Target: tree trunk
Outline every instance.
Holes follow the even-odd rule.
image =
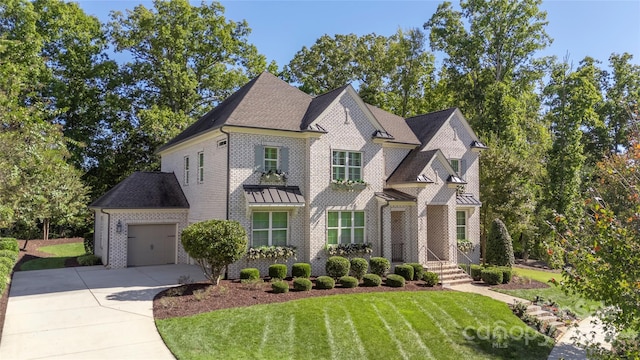
[[[47,241],[49,237],[49,230],[50,220],[47,218],[45,218],[43,222],[43,240]]]

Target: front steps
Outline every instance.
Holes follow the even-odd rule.
[[[426,270],[438,274],[441,283],[443,287],[449,287],[455,285],[463,284],[472,282],[472,278],[466,273],[456,264],[445,261],[428,261],[425,267]]]
[[[565,323],[558,320],[559,319],[550,312],[543,310],[540,306],[531,304],[527,306],[526,314],[530,315],[535,317],[544,323],[555,327],[557,331],[555,335],[555,339],[559,339],[563,334],[567,332],[567,327]]]

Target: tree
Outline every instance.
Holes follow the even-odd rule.
[[[505,224],[499,219],[495,219],[492,221],[487,240],[485,258],[486,263],[493,265],[504,266],[513,266],[515,262],[511,238]]]
[[[227,220],[209,220],[202,222],[191,224],[182,231],[182,244],[185,250],[201,267],[205,275],[214,285],[218,285],[221,276],[226,266],[240,260],[247,251],[248,240],[246,232],[239,222]]]

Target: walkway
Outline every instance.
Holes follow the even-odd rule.
[[[156,330],[152,310],[152,299],[159,291],[177,283],[180,276],[188,276],[195,281],[203,280],[199,267],[185,265],[164,265],[112,270],[107,270],[101,266],[17,272],[13,276],[3,333],[0,343],[0,359],[174,359]]]

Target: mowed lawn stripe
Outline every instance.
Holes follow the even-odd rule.
[[[349,327],[350,337],[354,341],[359,354],[359,357],[363,358],[367,358],[367,354],[360,336],[358,333],[350,314],[343,306],[341,309],[345,312],[345,318],[347,326]]]
[[[394,304],[390,302],[386,302],[386,305],[390,307],[395,315],[397,315],[397,319],[401,321],[408,330],[409,334],[413,335],[415,342],[428,358],[433,358],[433,355],[430,350],[425,344],[422,340],[421,336],[417,332],[415,328],[411,324],[402,314]],[[416,314],[413,318],[414,320],[422,320],[417,323],[423,322],[423,319],[417,319],[417,317],[421,315]],[[407,304],[401,304],[405,306]]]
[[[418,308],[424,316],[428,317],[429,319],[439,331],[442,337],[435,336],[432,334],[427,335],[427,338],[437,338],[439,339],[444,338],[450,350],[454,352],[456,357],[460,359],[468,359],[473,357],[473,353],[465,349],[457,344],[452,338],[451,334],[451,330],[446,330],[439,320],[438,322],[432,314],[431,311],[426,309],[414,300],[412,302],[414,306]],[[456,324],[455,326],[457,329],[458,327]]]
[[[384,317],[380,312],[378,308],[375,304],[371,304],[374,311],[384,326],[388,334],[388,335],[395,344],[399,354],[405,360],[409,358],[402,345],[402,342],[396,337],[396,333],[392,327],[389,324]]]

